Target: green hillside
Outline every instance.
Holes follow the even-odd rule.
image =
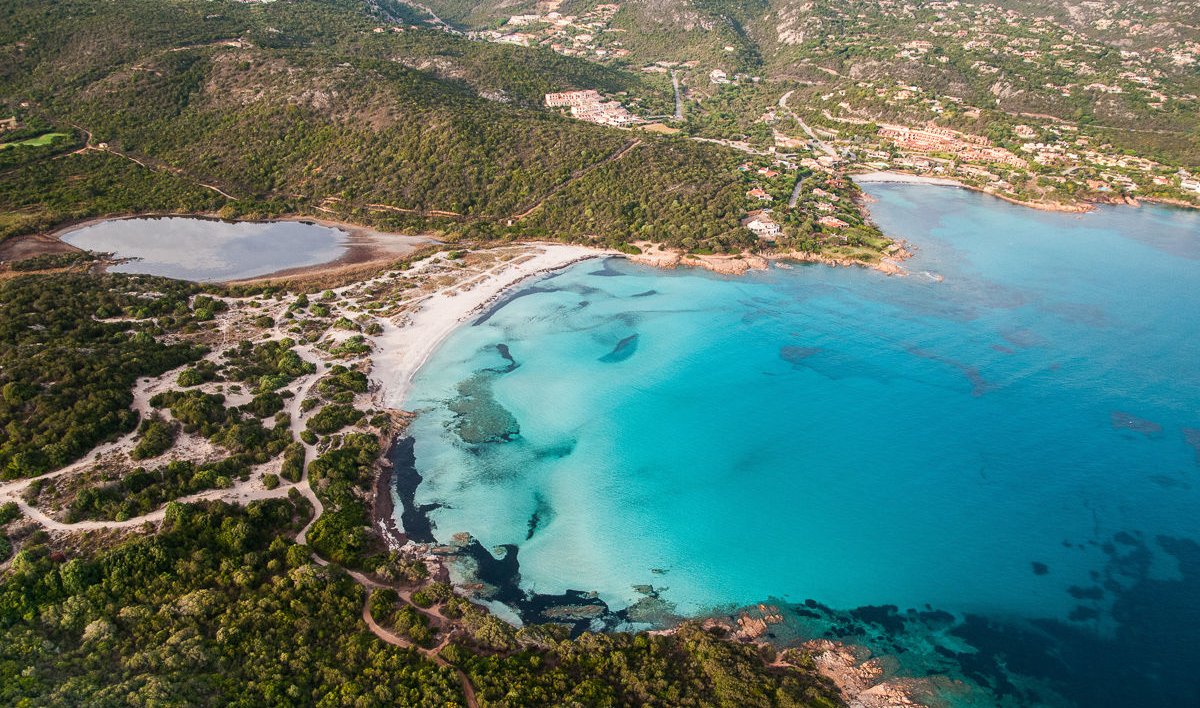
[[[540,108],[543,93],[574,88],[596,88],[647,114],[669,109],[669,87],[636,74],[541,50],[473,42],[443,32],[391,24],[352,3],[287,2],[259,5],[123,0],[112,4],[23,2],[5,7],[0,42],[5,59],[0,92],[9,109],[73,133],[95,149],[76,155],[39,153],[8,169],[0,194],[1,236],[90,215],[142,210],[220,210],[224,215],[327,214],[396,229],[428,229],[454,236],[558,236],[561,230],[543,219],[514,219],[554,194],[552,212],[568,223],[587,223],[589,230],[565,235],[618,243],[649,232],[675,233],[698,216],[711,226],[705,245],[722,251],[738,242],[741,199],[727,188],[734,181],[727,152],[671,138],[644,135],[621,172],[640,185],[636,193],[615,182],[615,172],[593,169],[630,145],[630,134],[570,120]],[[654,196],[680,183],[670,169],[680,163],[702,168],[688,170],[686,188],[667,201]],[[617,200],[619,209],[582,217],[594,203]]]

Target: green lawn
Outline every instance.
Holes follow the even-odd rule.
[[[38,147],[48,145],[58,138],[68,137],[66,133],[47,133],[42,135],[19,142],[9,143],[4,143],[0,144],[0,150],[15,146],[23,146]]]

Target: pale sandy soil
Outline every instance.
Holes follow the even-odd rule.
[[[270,490],[265,487],[262,475],[267,472],[277,472],[280,460],[274,460],[253,469],[247,481],[236,481],[231,488],[208,490],[178,499],[183,502],[217,499],[242,504],[264,499],[286,497],[293,486],[315,506],[314,522],[322,513],[323,507],[311,489],[308,481],[307,466],[317,455],[315,447],[305,444],[307,454],[305,470],[301,482],[293,484],[281,479],[280,486]],[[66,523],[25,502],[21,495],[33,480],[23,479],[0,485],[0,504],[13,500],[26,516],[51,531],[70,532],[109,529],[135,528],[147,523],[157,523],[165,517],[165,507],[124,521],[97,520]],[[290,415],[294,437],[305,427],[300,404],[316,381],[324,375],[324,362],[311,345],[295,347],[302,359],[318,365],[315,373],[297,379],[290,387],[296,393],[285,409]],[[99,446],[78,461],[36,479],[53,479],[86,471],[101,459],[114,456],[126,458],[137,442],[137,430],[116,440]],[[157,393],[176,388],[175,381],[179,372],[191,365],[185,365],[154,378],[141,378],[134,384],[132,408],[144,419],[154,413],[170,418],[169,411],[153,411],[148,401]],[[174,447],[163,457],[148,462],[160,464],[172,459],[199,461],[215,459],[223,455],[210,441],[181,432]],[[220,347],[204,358],[214,361],[219,360],[221,348],[238,339],[235,323],[241,314],[236,301],[229,300],[231,310],[221,314],[213,323],[212,329],[220,331]],[[282,316],[290,301],[284,301],[267,308],[278,324],[265,333],[270,340],[288,336],[284,329],[287,323]],[[250,399],[249,393],[231,394],[226,390],[227,405],[236,405]],[[211,392],[217,384],[206,384],[197,388]],[[305,527],[299,539],[303,542]]]
[[[463,283],[455,283],[430,293],[399,323],[386,320],[380,321],[385,331],[374,339],[378,350],[374,356],[374,376],[382,386],[382,404],[389,408],[401,409],[416,373],[438,347],[462,322],[483,310],[507,289],[537,274],[561,268],[576,261],[607,255],[606,251],[577,246],[547,244],[526,246],[529,257],[521,257],[496,265]]]
[[[953,179],[915,175],[900,172],[878,171],[851,176],[856,183],[892,183],[925,184],[945,186],[964,187],[962,183]]]

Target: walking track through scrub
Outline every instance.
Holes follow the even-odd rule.
[[[261,474],[253,473],[248,481],[238,481],[232,488],[208,490],[175,500],[182,503],[213,500],[242,504],[273,498],[286,498],[293,488],[313,505],[313,515],[296,537],[296,544],[304,544],[308,532],[324,512],[324,507],[310,485],[309,468],[318,453],[317,447],[299,440],[297,433],[306,417],[301,405],[311,389],[324,374],[324,363],[311,344],[293,348],[304,361],[316,365],[316,372],[298,378],[293,396],[285,410],[289,417],[293,438],[305,446],[305,464],[300,482],[268,489],[261,485]],[[149,524],[158,524],[166,517],[166,505],[147,514],[120,521],[90,520],[69,523],[55,519],[26,501],[23,496],[32,483],[66,476],[87,470],[103,456],[114,453],[127,453],[134,448],[138,434],[136,430],[114,441],[98,446],[85,457],[61,469],[33,478],[27,478],[0,485],[0,504],[13,501],[25,516],[50,531],[67,533],[119,529],[136,529]],[[443,630],[442,642],[433,648],[421,647],[379,625],[371,615],[369,606],[371,590],[390,587],[356,571],[335,566],[347,573],[364,591],[362,618],[372,633],[387,644],[414,651],[441,667],[455,670],[468,708],[479,708],[473,684],[462,670],[446,661],[440,654],[451,638],[449,620],[439,612],[421,609],[411,601],[411,591],[395,588],[403,602],[422,614],[434,625]],[[144,420],[150,413],[151,390],[170,384],[177,372],[172,371],[157,379],[144,379],[135,384],[133,408]],[[270,338],[283,338],[282,325],[277,324],[270,332]],[[313,552],[310,557],[318,565],[329,567],[330,563]],[[275,321],[285,322],[282,311],[288,306],[284,303]],[[227,321],[222,333],[223,340],[228,340]]]

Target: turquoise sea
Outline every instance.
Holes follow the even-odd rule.
[[[884,231],[917,247],[906,278],[863,269],[800,265],[728,279],[697,270],[659,271],[615,259],[585,262],[523,286],[478,321],[452,334],[419,375],[406,407],[422,412],[411,429],[419,482],[403,505],[406,530],[445,543],[466,531],[488,552],[458,568],[460,581],[500,579],[512,586],[494,595],[531,619],[534,596],[593,591],[614,612],[654,597],[656,609],[694,617],[770,600],[787,618],[771,632],[779,640],[825,636],[870,646],[900,675],[949,677],[936,686],[947,703],[986,705],[1200,705],[1200,253],[1200,213],[1166,208],[1106,208],[1084,215],[1037,212],[964,190],[928,186],[867,184],[873,217]],[[623,621],[645,621],[645,612],[617,614]]]

